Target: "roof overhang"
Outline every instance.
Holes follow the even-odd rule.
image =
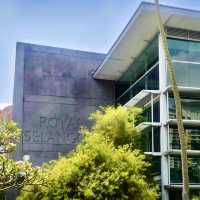
[[[155,5],[151,3],[142,2],[132,17],[127,25],[113,45],[107,54],[106,58],[98,68],[94,74],[94,78],[98,79],[113,80],[118,80],[144,49],[148,44],[156,35],[158,32],[157,20],[155,10]],[[200,11],[178,8],[160,5],[160,9],[163,22],[166,26],[197,31],[200,31]]]

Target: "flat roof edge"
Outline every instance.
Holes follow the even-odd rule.
[[[145,1],[141,2],[132,16],[125,27],[124,28],[111,47],[106,55],[104,60],[103,61],[99,66],[94,73],[93,77],[96,79],[101,79],[116,80],[119,78],[117,74],[117,76],[112,76],[112,74],[106,76],[105,71],[104,73],[102,72],[105,68],[105,66],[106,64],[111,65],[107,63],[109,62],[107,61],[112,61],[113,58],[112,57],[116,50],[117,51],[118,51],[119,45],[122,44],[123,44],[124,40],[128,34],[134,24],[137,23],[137,20],[142,13],[143,12],[148,11],[153,12],[154,7],[155,9],[155,4],[150,2],[146,2]],[[200,11],[196,10],[178,7],[170,6],[162,4],[160,4],[160,7],[163,11],[165,14],[165,11],[169,10],[173,10],[175,12],[177,11],[180,15],[182,14],[187,15],[191,15],[190,11],[191,12],[196,16],[197,15],[199,19],[200,17]],[[178,12],[181,11],[180,13]]]

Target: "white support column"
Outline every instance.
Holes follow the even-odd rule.
[[[159,85],[161,93],[160,96],[160,120],[161,124],[160,133],[161,155],[161,188],[162,200],[169,200],[169,197],[167,189],[166,190],[164,186],[168,184],[169,176],[168,170],[169,165],[167,157],[164,154],[165,150],[166,152],[168,148],[167,140],[168,142],[168,131],[166,126],[167,116],[168,111],[167,108],[167,97],[165,92],[164,94],[164,91],[167,85],[167,70],[166,61],[163,50],[163,47],[160,35],[159,36]]]
[[[153,125],[154,121],[154,106],[153,97],[153,93],[150,94],[151,102],[151,122]],[[152,143],[152,147],[151,150],[153,155],[154,151],[154,129],[152,125],[151,130],[152,132],[151,137]]]

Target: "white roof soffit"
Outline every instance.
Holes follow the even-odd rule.
[[[158,32],[157,20],[155,10],[155,5],[151,3],[142,2],[129,22],[109,51],[105,59],[95,72],[94,78],[98,79],[113,80],[118,80],[121,76],[128,68],[130,65],[139,55],[148,44],[155,36]],[[191,10],[160,5],[160,8],[163,22],[166,26],[191,30],[200,31],[200,11]]]

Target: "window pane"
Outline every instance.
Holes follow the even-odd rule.
[[[172,149],[180,149],[180,143],[179,139],[178,130],[177,128],[170,128],[169,131],[169,148]]]
[[[200,120],[200,99],[193,99],[181,98],[182,109],[183,119],[192,120]],[[172,119],[176,119],[175,104],[175,103],[173,98],[169,97],[169,118]]]
[[[200,69],[200,42],[198,41],[183,40],[177,39],[168,38],[169,51],[174,61],[176,75],[177,77],[177,82],[179,86],[190,87],[200,87],[200,81],[199,77]],[[168,76],[168,83],[170,86],[170,81]]]
[[[144,151],[147,152],[160,152],[160,128],[158,127],[150,127],[146,129],[145,130],[143,134],[144,136]],[[152,140],[153,138],[153,142],[154,146],[153,144],[153,150],[152,147]],[[153,133],[153,137],[152,139],[152,135]]]
[[[124,93],[130,86],[131,85],[126,82],[119,82],[121,83],[116,83],[115,86],[115,97],[116,99]]]
[[[169,119],[176,119],[176,111],[174,98],[169,97],[168,102],[169,109],[168,107],[169,111]]]
[[[159,87],[159,72],[158,65],[156,68],[155,65],[158,60],[158,38],[156,35],[156,37],[149,45],[136,60],[132,63],[128,69],[117,82],[116,85],[116,97],[117,103],[123,104],[127,102],[130,98],[134,96],[142,90],[145,89],[158,89]],[[138,81],[138,79],[142,77],[147,71],[148,73],[142,80],[141,80],[130,90],[125,94],[124,93],[124,97],[119,98],[125,91]],[[152,71],[148,71],[148,70],[152,68],[153,67]]]
[[[160,128],[154,128],[153,132],[154,136],[154,152],[160,152]]]
[[[123,104],[127,103],[130,99],[136,95],[141,91],[145,89],[154,90],[159,89],[159,75],[158,71],[159,69],[158,65],[150,71],[147,75],[140,80],[128,90],[123,95],[124,90],[123,89],[127,88],[127,85],[123,82],[119,82],[116,84],[116,88],[117,92],[116,93],[117,103]],[[122,96],[119,98],[117,97]]]
[[[123,74],[119,81],[127,81],[133,83],[140,77],[149,69],[153,66],[152,65],[158,61],[158,38],[156,35],[156,38],[152,40],[145,50],[139,56],[130,66],[127,71]]]
[[[169,37],[168,42],[170,53],[174,60],[178,60],[194,62],[200,62],[200,55],[199,57],[200,49],[200,42],[196,41],[183,40],[179,39],[174,39],[170,38]]]
[[[170,183],[176,184],[180,183],[178,184],[182,183],[181,166],[181,160],[179,156],[170,156]],[[200,183],[200,158],[196,157],[191,157],[189,158],[188,159],[188,164],[189,176],[190,184],[195,184]]]
[[[199,77],[200,71],[200,64],[196,63],[184,63],[174,62],[176,76],[177,80],[177,84],[180,86],[185,87],[200,87],[200,81]],[[169,73],[168,76],[168,85],[172,85],[170,83]]]
[[[147,129],[146,129],[144,133],[144,151],[147,152],[152,152],[152,128],[151,127]]]
[[[188,133],[189,140],[188,138],[188,148],[191,150],[200,150],[200,128],[186,128],[186,132]],[[180,143],[178,134],[178,130],[175,126],[174,128],[170,128],[169,131],[169,143],[170,143],[169,145],[170,149],[180,149]]]
[[[153,109],[153,116],[154,120],[152,121],[156,122],[160,122],[160,102],[159,101],[155,103]]]
[[[143,113],[144,121],[145,122],[152,122],[151,108],[150,106],[149,108],[145,109]]]
[[[137,83],[130,89],[119,98],[118,99],[116,103],[118,103],[122,105],[124,105],[126,103],[137,94],[144,89],[145,89],[145,77],[142,79]]]
[[[152,173],[156,175],[160,175],[161,173],[161,160],[160,156],[155,156],[153,157],[152,158],[152,163],[151,161],[152,165],[151,167],[152,169]]]
[[[159,68],[157,67],[153,69],[147,76],[147,84],[146,89],[151,90],[158,90],[159,88]]]

